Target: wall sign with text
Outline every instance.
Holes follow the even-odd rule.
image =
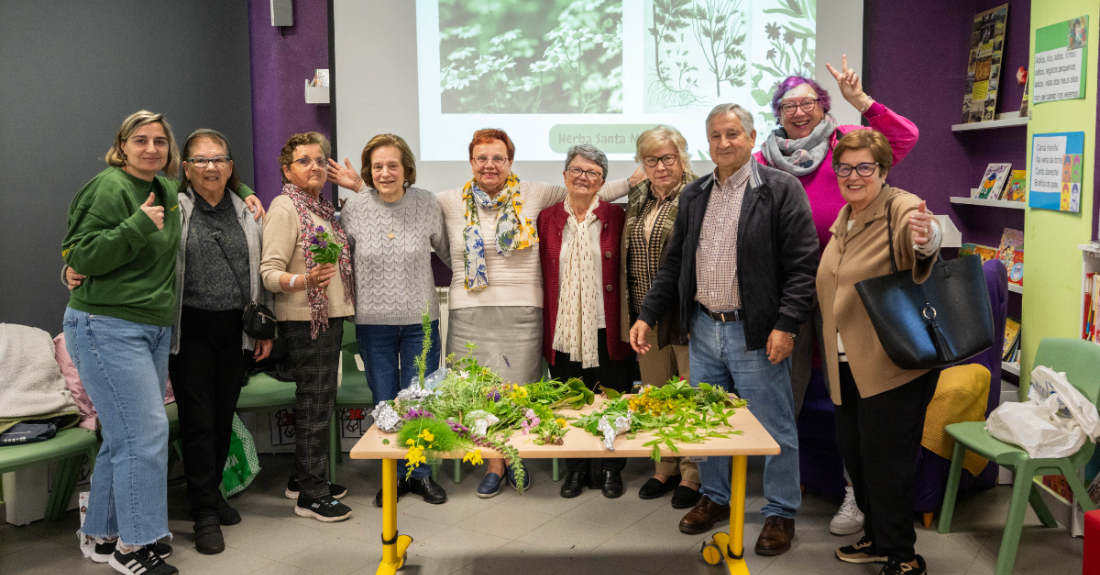
[[[1087,68],[1088,15],[1036,30],[1035,49],[1033,103],[1038,104],[1054,101],[1085,98]]]
[[[1030,180],[1029,184],[1028,205],[1033,208],[1080,213],[1082,182],[1083,184],[1084,132],[1062,132],[1054,133],[1035,134],[1033,138],[1030,168],[1028,172]]]

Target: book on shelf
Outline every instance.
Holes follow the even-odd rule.
[[[972,35],[968,56],[968,62],[961,119],[961,124],[993,120],[1000,83],[1008,4],[1004,4],[976,15],[973,20]]]
[[[1027,72],[1025,68],[1020,69],[1024,73],[1024,90],[1020,108],[1019,117],[1024,118],[1029,117],[1029,90],[1030,82],[1026,79]]]
[[[1005,361],[1009,361],[1013,353],[1019,344],[1021,329],[1021,325],[1018,320],[1011,318],[1007,318],[1005,325],[1005,334],[1002,358]]]
[[[971,243],[963,243],[959,250],[959,257],[962,257],[972,255],[978,255],[981,259],[983,264],[986,262],[997,258],[998,254],[998,250],[994,248],[987,246]]]
[[[1082,339],[1100,343],[1100,329],[1097,325],[1098,315],[1098,310],[1100,310],[1100,274],[1090,272],[1086,274],[1085,287],[1085,293],[1082,317]]]
[[[983,176],[977,192],[977,199],[988,199],[995,200],[1000,198],[1003,189],[1011,173],[1011,163],[990,163],[987,168]]]
[[[1008,266],[1008,280],[1010,284],[1016,285],[1022,288],[1023,286],[1024,264],[1024,250],[1020,249],[1014,250],[1011,266]]]
[[[1022,202],[1026,201],[1026,194],[1028,186],[1026,170],[1012,170],[1010,177],[1002,193],[1001,199],[1009,201],[1015,201]]]
[[[1017,250],[1023,250],[1024,242],[1024,236],[1022,231],[1009,228],[1005,228],[1002,235],[997,257],[1005,264],[1006,268],[1011,268],[1013,261],[1013,253]]]

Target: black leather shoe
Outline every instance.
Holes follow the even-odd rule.
[[[409,483],[402,474],[398,479],[397,488],[397,497],[398,501],[405,495],[409,493],[411,488]],[[383,490],[380,489],[376,495],[374,502],[374,507],[382,507]]]
[[[225,545],[223,535],[221,531],[219,519],[218,515],[210,515],[201,517],[196,520],[194,525],[195,543],[196,550],[200,553],[208,555],[222,553],[225,549]]]
[[[422,478],[413,478],[409,480],[410,492],[414,494],[422,496],[425,502],[431,504],[441,504],[447,501],[447,495],[443,488],[439,485],[429,476]]]
[[[678,486],[675,491],[672,498],[671,504],[674,509],[684,509],[693,508],[699,502],[701,495],[699,491],[683,486]]]
[[[586,484],[588,472],[569,472],[564,481],[560,493],[563,498],[574,498],[581,494]]]
[[[603,477],[602,493],[605,498],[619,498],[623,493],[624,489],[620,471],[614,471],[604,470]]]
[[[225,499],[219,498],[218,507],[218,515],[220,524],[224,526],[229,525],[235,525],[240,523],[242,519],[238,511],[231,507]]]
[[[651,478],[639,489],[639,497],[644,500],[653,499],[660,497],[677,488],[681,482],[682,476],[678,475],[670,477],[663,482],[655,478]],[[694,506],[694,503],[688,507]]]

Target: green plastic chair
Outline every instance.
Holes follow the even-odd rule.
[[[1021,448],[995,439],[986,431],[984,422],[964,422],[946,426],[946,431],[956,440],[938,527],[939,533],[949,533],[965,452],[970,450],[1015,472],[1013,491],[995,572],[998,575],[1009,575],[1012,571],[1026,511],[1026,507],[1029,503],[1042,523],[1049,528],[1058,524],[1044,502],[1033,479],[1036,475],[1057,474],[1065,476],[1075,498],[1086,512],[1095,508],[1077,471],[1088,463],[1096,446],[1088,440],[1078,452],[1068,458],[1048,459],[1033,459]],[[1095,369],[1100,363],[1100,346],[1091,342],[1074,339],[1048,338],[1041,341],[1035,357],[1034,366],[1047,366],[1057,372],[1065,372],[1069,382],[1086,397],[1095,404],[1100,396],[1100,370]]]
[[[48,499],[45,517],[48,522],[59,519],[66,511],[70,500],[85,456],[89,459],[90,465],[94,466],[98,445],[96,432],[80,428],[71,428],[58,432],[54,438],[44,442],[0,447],[0,474],[6,473],[52,461],[57,461],[58,465],[54,483]]]
[[[340,385],[337,390],[335,409],[367,409],[373,405],[373,396],[367,383],[365,372],[359,370],[355,357],[358,352],[358,346],[353,323],[348,322],[344,327],[341,349],[342,365],[342,372]],[[342,463],[342,452],[339,429],[339,424],[334,410],[330,427],[330,451],[329,480],[335,482],[335,463]]]

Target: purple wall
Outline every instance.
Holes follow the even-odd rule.
[[[255,167],[255,190],[266,205],[281,192],[282,181],[277,159],[282,146],[291,134],[309,131],[317,131],[331,137],[329,106],[305,104],[304,81],[313,77],[316,69],[329,67],[327,2],[323,0],[298,0],[294,2],[294,25],[285,29],[285,37],[278,28],[271,26],[270,4],[269,0],[249,0],[249,9],[254,157]],[[327,184],[324,194],[332,194]]]

